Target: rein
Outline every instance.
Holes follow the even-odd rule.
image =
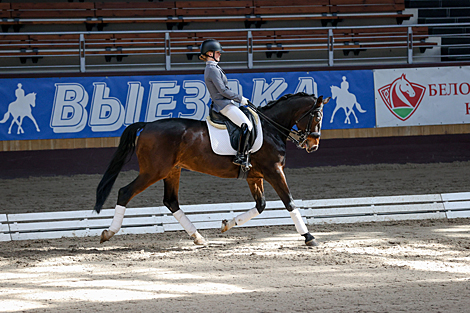
[[[308,123],[306,128],[303,132],[302,130],[289,129],[278,123],[263,113],[252,103],[248,100],[248,106],[254,110],[259,115],[272,125],[283,135],[295,143],[297,147],[302,148],[307,140],[308,136],[312,135],[318,139],[321,135],[321,128],[319,132],[311,132],[312,123],[316,113],[322,115],[322,111],[323,105],[318,106],[320,107],[310,109],[305,113],[295,122],[294,127],[304,118],[308,115],[310,115]],[[299,138],[293,137],[292,133]]]

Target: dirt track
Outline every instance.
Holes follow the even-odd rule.
[[[293,226],[273,227],[235,228],[222,235],[215,230],[201,231],[211,241],[208,247],[195,247],[184,232],[171,232],[162,234],[117,236],[101,246],[96,237],[14,242],[0,242],[0,312],[188,312],[466,312],[470,306],[470,228],[468,219],[449,221],[445,220],[341,225],[309,226],[321,243],[321,247],[307,248]],[[418,194],[468,191],[470,162],[425,164],[348,166],[285,170],[288,181],[295,199],[354,197],[381,195]],[[91,209],[99,175],[78,175],[7,180],[0,180],[2,204],[0,213]],[[252,201],[245,182],[220,179],[185,171],[181,182],[180,199],[182,204],[199,203]],[[132,207],[161,205],[162,185],[157,184],[131,201]],[[118,186],[128,183],[137,173],[125,172],[119,179]],[[267,200],[278,199],[271,187],[266,186]],[[106,206],[111,208],[115,201],[116,188]]]
[[[462,192],[469,190],[470,162],[463,162],[419,164],[384,164],[353,166],[285,168],[286,177],[294,199],[302,199],[306,200],[324,198],[366,197],[377,196]],[[96,188],[102,175],[87,175],[36,177],[12,179],[0,179],[0,198],[5,200],[0,207],[0,213],[18,213],[75,210],[91,210],[94,205]],[[253,201],[246,182],[242,180],[224,179],[193,172],[183,171],[181,179],[179,196],[180,204],[196,204]],[[130,202],[129,207],[163,206],[163,182],[159,181]],[[119,188],[131,182],[137,175],[137,171],[128,171],[120,174],[113,190],[104,207],[114,208]],[[266,200],[275,200],[279,199],[270,185],[265,183]]]

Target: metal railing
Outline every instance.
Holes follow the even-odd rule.
[[[79,72],[146,71],[157,71],[201,69],[203,65],[197,58],[200,43],[207,38],[215,38],[221,41],[225,51],[223,55],[224,68],[258,69],[283,67],[300,68],[320,66],[369,65],[462,62],[470,61],[470,33],[456,33],[455,28],[470,27],[470,23],[455,23],[451,24],[388,25],[341,27],[324,27],[224,29],[219,31],[207,30],[126,31],[6,33],[0,34],[0,73],[6,74],[23,73]]]

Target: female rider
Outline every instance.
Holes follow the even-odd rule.
[[[201,52],[199,59],[206,62],[204,77],[206,85],[211,97],[213,110],[224,115],[242,130],[240,136],[238,144],[238,151],[232,163],[241,166],[245,170],[249,170],[251,166],[249,161],[248,144],[250,137],[250,131],[254,128],[252,124],[245,114],[240,110],[236,104],[237,102],[244,106],[248,103],[248,99],[232,91],[228,86],[228,81],[224,72],[219,66],[222,48],[219,42],[213,39],[207,39],[200,45]]]

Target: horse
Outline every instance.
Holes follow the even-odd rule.
[[[163,204],[168,208],[190,236],[194,239],[195,244],[202,245],[207,243],[179,207],[178,193],[181,170],[186,169],[224,178],[238,178],[240,168],[232,163],[233,156],[224,156],[213,153],[206,123],[198,120],[175,118],[168,118],[150,122],[137,122],[128,126],[122,133],[118,147],[96,190],[96,201],[94,210],[99,213],[110,193],[119,173],[124,165],[136,151],[140,173],[131,183],[119,189],[117,202],[113,219],[110,227],[102,232],[100,243],[107,241],[121,228],[126,206],[132,198],[156,182],[163,179],[164,183],[164,191]],[[284,170],[287,138],[296,141],[298,147],[310,153],[317,150],[319,146],[324,105],[330,100],[303,93],[285,95],[275,101],[269,102],[266,106],[256,108],[263,130],[263,143],[260,149],[251,155],[252,168],[248,171],[246,180],[256,204],[254,208],[236,217],[231,221],[223,220],[221,229],[222,233],[237,225],[241,225],[264,211],[266,205],[263,180],[271,184],[291,216],[298,233],[304,237],[306,245],[313,246],[318,244],[315,239],[309,232],[294,202],[285,178]],[[297,132],[299,140],[291,136],[292,132]],[[298,130],[293,130],[294,124]]]
[[[402,74],[402,76],[395,80],[392,84],[390,90],[392,95],[395,94],[400,99],[403,104],[403,105],[394,103],[394,98],[395,97],[391,96],[390,99],[392,106],[392,108],[398,107],[407,106],[411,108],[414,108],[412,104],[409,101],[404,94],[405,93],[409,93],[407,94],[411,97],[415,97],[415,92],[411,84],[406,78],[405,74]]]
[[[359,103],[358,103],[355,95],[346,90],[343,90],[336,86],[331,86],[330,88],[331,90],[333,100],[337,98],[337,103],[332,115],[330,122],[331,123],[333,122],[334,116],[339,108],[343,108],[345,112],[346,116],[344,123],[350,124],[350,120],[349,116],[351,113],[354,115],[356,123],[358,123],[357,117],[353,109],[355,105],[360,113],[365,113],[366,111],[362,109]]]
[[[8,109],[0,123],[4,123],[8,120],[11,114],[13,119],[10,126],[8,130],[8,134],[11,134],[11,130],[14,123],[16,123],[18,126],[17,134],[21,134],[25,132],[22,127],[22,124],[24,117],[29,117],[33,122],[36,127],[36,131],[40,132],[38,125],[35,119],[32,114],[31,106],[35,108],[36,102],[35,104],[36,98],[36,93],[30,93],[22,99],[17,99],[16,101],[12,102],[8,105]]]

